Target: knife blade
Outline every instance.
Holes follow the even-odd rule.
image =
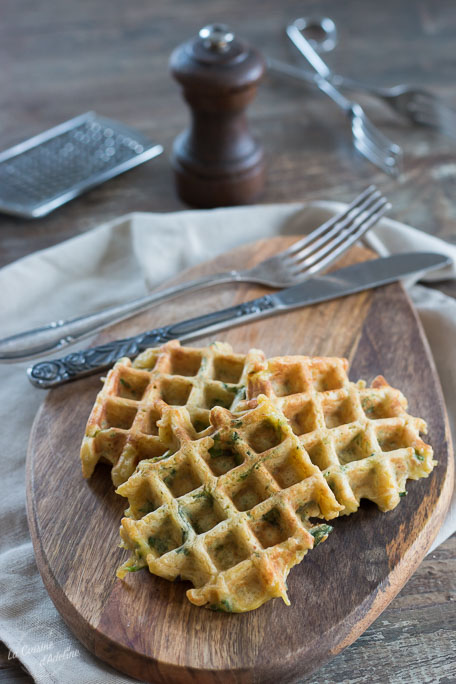
[[[324,276],[311,278],[298,285],[222,310],[144,332],[132,337],[110,342],[84,350],[73,352],[59,359],[49,360],[36,363],[27,370],[28,379],[36,387],[46,389],[104,370],[120,358],[126,356],[131,358],[150,347],[159,346],[172,339],[178,339],[184,342],[234,326],[257,320],[264,317],[345,296],[391,283],[413,274],[423,273],[449,264],[451,260],[445,255],[435,253],[413,252],[365,261],[335,271]]]

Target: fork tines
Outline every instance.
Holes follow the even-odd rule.
[[[372,123],[365,113],[361,106],[356,104],[352,108],[352,116],[351,123],[354,146],[359,152],[386,173],[395,177],[399,176],[402,170],[403,153],[401,147],[393,142],[382,133]]]
[[[326,222],[318,229],[290,247],[285,254],[288,260],[288,265],[293,275],[297,275],[302,272],[313,273],[319,271],[343,253],[350,246],[360,239],[369,228],[384,214],[392,207],[375,185],[371,185],[358,196],[347,208],[343,213],[337,215]]]

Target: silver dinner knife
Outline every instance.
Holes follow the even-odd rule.
[[[28,369],[27,374],[32,384],[39,388],[52,388],[72,380],[104,370],[121,357],[134,357],[146,348],[158,346],[172,339],[187,341],[231,327],[283,312],[322,302],[391,283],[407,276],[432,270],[449,264],[451,260],[447,256],[435,253],[413,252],[365,261],[333,272],[324,276],[311,278],[301,284],[222,310],[151,330],[132,337],[110,342],[81,351],[73,352],[59,359],[38,362]]]

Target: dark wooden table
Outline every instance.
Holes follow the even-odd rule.
[[[166,146],[164,156],[103,185],[39,221],[0,217],[0,265],[85,231],[109,219],[133,211],[167,211],[183,208],[174,192],[168,159],[172,139],[185,126],[187,115],[176,86],[167,73],[167,61],[172,48],[210,21],[224,21],[271,56],[290,57],[283,31],[286,22],[300,14],[327,14],[338,22],[341,45],[327,60],[341,72],[382,85],[406,81],[432,88],[456,105],[456,58],[454,48],[456,9],[453,0],[386,0],[376,3],[359,0],[308,2],[265,0],[176,1],[122,0],[3,0],[0,28],[0,150],[90,108],[136,127]],[[264,142],[270,165],[263,203],[316,199],[348,200],[372,181],[392,199],[395,217],[428,232],[456,242],[456,143],[424,128],[412,128],[381,105],[360,97],[382,129],[405,150],[405,172],[399,182],[386,177],[353,151],[345,118],[322,95],[271,77],[266,80],[251,110],[251,123]],[[356,684],[383,682],[456,683],[456,535],[424,560],[423,564],[389,607],[359,639],[307,681]],[[0,655],[0,682],[31,682],[4,648]],[[449,283],[441,289],[456,296],[456,285]]]

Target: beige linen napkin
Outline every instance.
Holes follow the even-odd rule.
[[[343,206],[335,203],[315,203],[306,205],[293,204],[159,214],[131,214],[66,242],[13,263],[0,271],[0,337],[53,320],[92,311],[139,296],[180,271],[243,243],[278,234],[308,232]],[[26,363],[0,366],[0,393],[2,492],[0,499],[0,637],[40,683],[99,684],[134,681],[116,672],[90,654],[71,635],[48,597],[36,568],[25,515],[25,478],[24,469],[27,441],[34,416],[44,396],[42,391],[32,388],[25,375]],[[441,378],[453,431],[456,405],[456,302],[440,293],[421,286],[413,286],[411,292],[427,333]],[[382,253],[416,250],[447,252],[456,261],[456,248],[411,228],[384,219],[370,239],[372,246]],[[440,543],[456,529],[456,501],[435,544]],[[449,267],[445,276],[456,277],[455,267]]]

